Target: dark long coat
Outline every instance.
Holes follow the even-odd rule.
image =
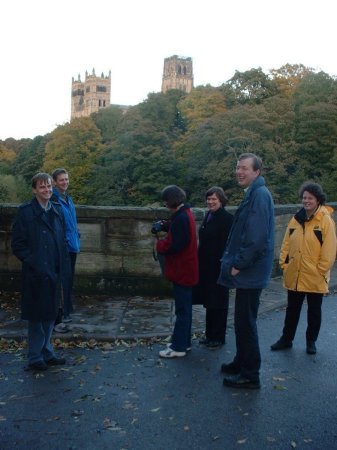
[[[12,233],[12,249],[14,254],[22,263],[22,292],[21,307],[22,319],[39,322],[52,320],[56,318],[58,309],[57,288],[60,281],[67,281],[70,274],[70,265],[66,242],[64,217],[60,206],[52,203],[51,209],[46,213],[35,198],[31,202],[21,205],[14,221]]]
[[[220,272],[221,259],[233,220],[233,216],[223,208],[219,208],[215,213],[211,213],[211,217],[209,219],[210,211],[208,211],[199,229],[199,245],[198,249],[199,265],[199,282],[193,291],[193,304],[202,304],[206,307],[217,309],[223,308],[228,297],[228,289],[217,284],[218,277]]]

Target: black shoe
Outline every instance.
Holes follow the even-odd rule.
[[[199,340],[199,344],[203,345],[207,345],[210,341],[210,339],[206,337],[203,338]]]
[[[291,348],[293,344],[292,343],[291,341],[286,341],[281,338],[282,339],[280,339],[270,347],[272,351],[285,350],[283,349]]]
[[[261,387],[259,381],[253,381],[246,378],[239,374],[240,375],[229,376],[224,378],[223,383],[223,385],[230,387],[236,388],[249,389],[258,389]]]
[[[308,341],[307,344],[306,348],[306,352],[309,354],[316,354],[317,350],[315,344],[315,342],[313,341]]]
[[[48,368],[47,364],[43,361],[37,361],[37,362],[29,364],[26,370],[30,370],[43,371],[47,370]]]
[[[240,373],[240,368],[233,362],[227,364],[225,363],[224,362],[221,366],[221,372],[228,374],[236,375]]]
[[[59,358],[55,357],[46,361],[46,364],[49,366],[64,365],[66,362],[67,361],[63,358]]]
[[[205,347],[212,348],[217,348],[225,344],[223,343],[225,342],[221,341],[209,340],[205,345],[207,346]]]

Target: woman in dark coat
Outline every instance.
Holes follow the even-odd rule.
[[[220,262],[233,220],[233,216],[224,209],[227,202],[227,198],[222,188],[215,186],[206,191],[206,201],[208,210],[199,231],[199,246],[198,250],[199,262],[199,284],[194,288],[193,295],[193,304],[202,304],[206,309],[206,324],[205,337],[198,342],[211,348],[215,348],[224,344],[225,342],[229,297],[229,289],[216,283],[220,272]]]

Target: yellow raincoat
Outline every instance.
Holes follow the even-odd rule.
[[[308,221],[304,208],[303,208],[290,220],[282,243],[279,262],[283,272],[283,284],[286,289],[301,292],[327,293],[330,276],[330,270],[336,258],[336,235],[335,224],[331,216],[333,209],[330,207],[321,205]]]

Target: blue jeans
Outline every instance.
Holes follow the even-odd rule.
[[[239,368],[242,376],[254,382],[259,382],[259,372],[261,364],[261,359],[257,329],[257,324],[256,324],[259,305],[259,301],[262,289],[236,289],[235,306],[235,313],[234,320],[236,340],[236,355],[233,363]]]
[[[56,356],[55,355],[53,347],[51,343],[51,337],[53,330],[55,320],[50,321],[36,322],[28,321],[28,363],[30,364],[35,363],[39,361],[47,361]]]
[[[185,352],[187,348],[191,346],[191,337],[192,315],[192,288],[176,284],[173,284],[174,297],[175,301],[175,311],[176,319],[173,333],[172,337],[172,341],[171,348],[176,351]]]

